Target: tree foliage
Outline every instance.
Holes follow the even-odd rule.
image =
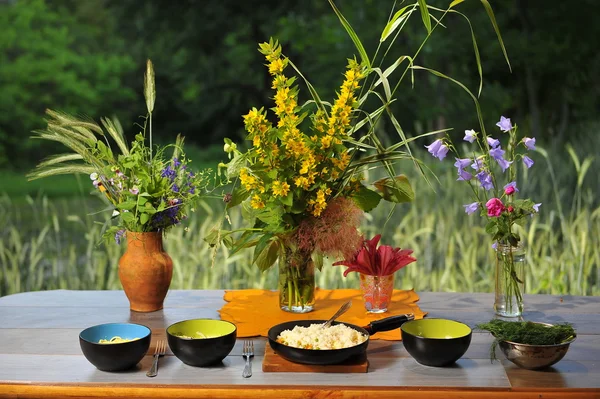
[[[130,127],[137,121],[136,96],[142,83],[139,78],[147,58],[153,59],[157,67],[157,90],[164,101],[155,109],[156,133],[167,141],[179,132],[198,145],[222,143],[222,137],[243,136],[242,114],[251,106],[268,102],[270,86],[256,46],[272,36],[278,38],[287,54],[324,96],[331,97],[346,63],[357,51],[326,0],[285,1],[265,0],[258,2],[231,0],[156,0],[143,2],[132,0],[17,0],[0,5],[0,165],[19,164],[19,159],[9,159],[8,154],[27,154],[37,149],[29,138],[30,131],[43,126],[44,108],[57,108],[94,117],[118,114],[130,141],[134,135]],[[468,15],[477,37],[483,66],[484,90],[480,99],[486,120],[496,120],[501,113],[509,114],[535,136],[550,134],[562,140],[574,123],[597,121],[600,57],[591,38],[600,36],[600,26],[591,20],[600,10],[600,3],[594,0],[581,0],[576,8],[569,2],[554,0],[541,1],[511,0],[492,2],[511,62],[512,73],[507,66],[486,14],[479,0],[466,0],[455,9]],[[409,135],[452,126],[459,132],[476,126],[470,99],[446,81],[416,70],[414,85],[406,78],[397,94],[394,112]],[[457,78],[477,94],[479,82],[469,26],[459,14],[449,15],[444,28],[438,29],[415,61]],[[339,0],[335,2],[361,38],[369,54],[374,53],[394,0]],[[413,52],[427,33],[422,21],[416,20],[405,28],[406,33],[386,55],[389,59]],[[446,8],[448,0],[428,0],[427,5]]]

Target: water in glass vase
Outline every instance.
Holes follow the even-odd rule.
[[[282,310],[294,313],[306,313],[313,310],[315,302],[315,267],[310,255],[292,251],[286,248],[285,253],[285,258],[279,260],[279,303]]]
[[[521,242],[516,246],[498,243],[495,256],[496,264],[495,289],[495,298],[494,309],[496,314],[503,317],[518,317],[522,315],[524,306],[523,301],[523,294],[525,291],[525,251]]]

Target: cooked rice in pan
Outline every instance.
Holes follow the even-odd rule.
[[[323,324],[313,324],[308,327],[295,326],[292,330],[283,330],[277,338],[277,342],[288,346],[305,349],[323,350],[347,348],[358,345],[366,341],[368,337],[358,331],[343,324],[337,324],[323,329]]]

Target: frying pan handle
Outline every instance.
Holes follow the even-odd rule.
[[[371,322],[365,329],[371,334],[371,335],[381,331],[386,331],[393,330],[402,326],[406,322],[414,319],[414,314],[410,313],[404,315],[394,316]]]

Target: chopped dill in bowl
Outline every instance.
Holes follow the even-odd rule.
[[[500,341],[505,341],[522,344],[531,345],[556,345],[572,341],[576,337],[576,333],[573,327],[568,323],[557,324],[553,325],[528,321],[518,322],[505,321],[496,319],[489,322],[476,325],[477,329],[489,331],[495,338],[490,348],[490,359],[496,360],[495,349]]]

